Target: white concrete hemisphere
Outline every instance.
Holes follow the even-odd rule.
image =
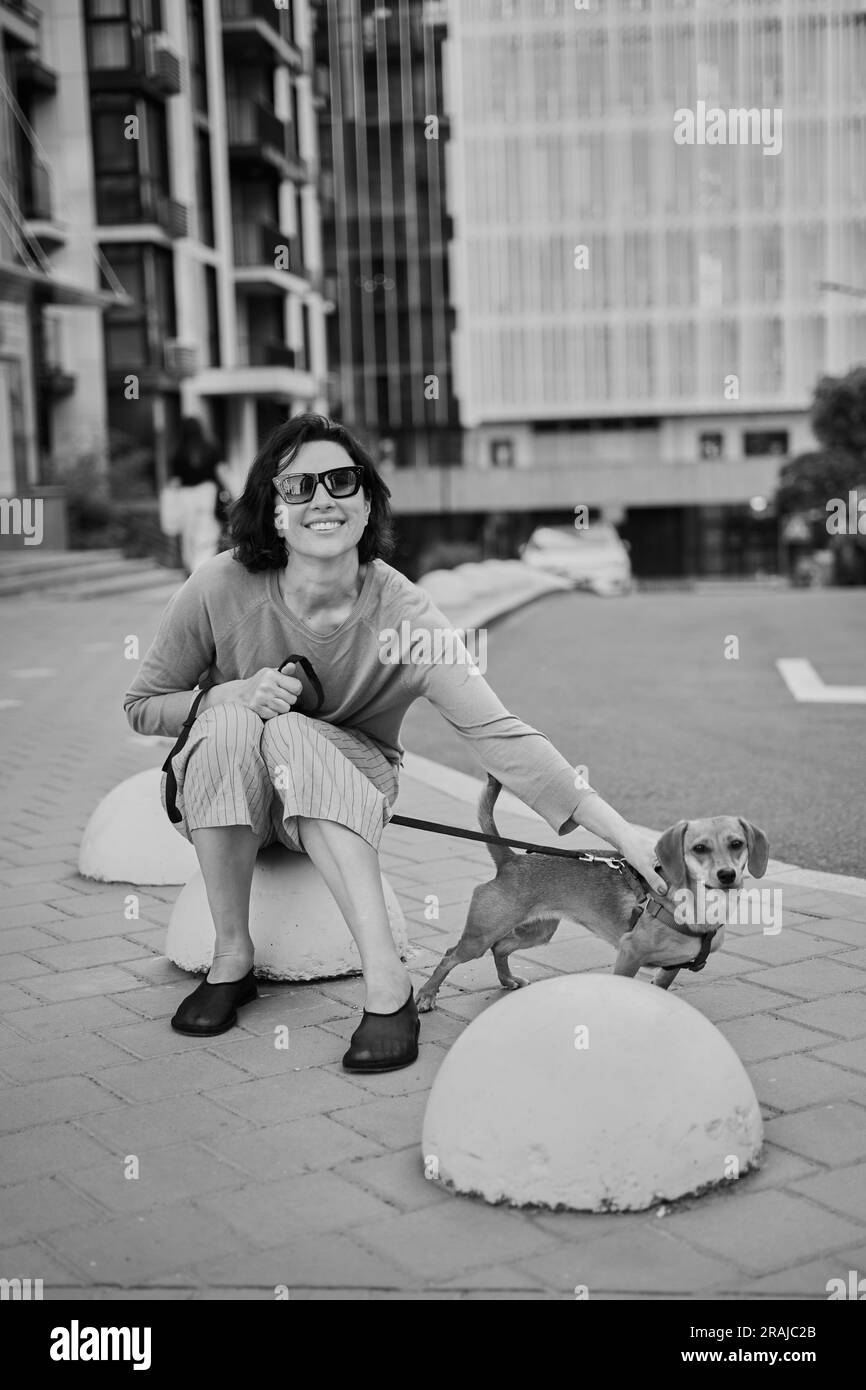
[[[160,799],[161,770],[153,767],[134,775],[120,783],[101,800],[89,819],[82,838],[79,854],[79,872],[82,876],[104,882],[127,882],[138,885],[183,885],[197,868],[197,859],[193,846],[175,828],[168,819]]]
[[[690,1005],[658,987],[622,977],[583,974],[546,979],[506,996],[473,1020],[452,1046],[433,1083],[423,1123],[422,1144],[425,1172],[455,1191],[480,1195],[487,1201],[594,1211],[637,1210],[739,1177],[756,1162],[762,1142],[762,1122],[754,1089],[736,1053],[711,1022]]]
[[[255,969],[258,976],[279,980],[308,980],[360,973],[361,963],[354,940],[325,882],[308,857],[274,845],[260,853],[254,869],[250,904],[250,932],[255,950]],[[166,956],[185,971],[200,972],[208,970],[214,950],[214,927],[202,875],[198,870],[178,895],[169,922],[166,943]],[[394,890],[383,876],[382,883],[392,933],[399,953],[405,957],[408,947],[404,917]]]

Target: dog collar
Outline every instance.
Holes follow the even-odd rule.
[[[667,900],[654,893],[647,882],[628,865],[623,862],[623,874],[628,879],[639,880],[638,902],[633,910],[630,929],[634,927],[644,914],[659,919],[666,926],[683,936],[700,939],[700,947],[696,957],[679,965],[665,968],[687,969],[694,972],[702,970],[707,963],[715,931],[697,933],[678,923]]]

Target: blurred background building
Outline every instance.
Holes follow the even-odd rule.
[[[585,10],[563,0],[55,0],[0,0],[0,491],[70,476],[78,456],[111,452],[116,487],[138,489],[150,511],[183,413],[199,414],[221,441],[238,483],[271,426],[299,409],[323,409],[360,433],[389,476],[403,539],[400,564],[440,540],[511,555],[537,525],[567,522],[579,504],[615,522],[629,542],[638,576],[749,574],[776,568],[780,535],[772,501],[780,466],[813,446],[807,413],[816,379],[849,370],[866,346],[864,179],[866,0],[594,0]],[[758,144],[677,144],[674,112],[704,108],[764,110],[781,124],[777,154]]]
[[[866,302],[821,289],[822,282],[865,283],[866,15],[863,0],[600,0],[581,10],[568,0],[463,0],[449,8],[446,85],[451,115],[449,206],[454,218],[455,386],[466,431],[465,467],[452,493],[452,505],[476,513],[496,505],[515,516],[511,532],[525,534],[527,497],[554,516],[581,502],[604,510],[630,541],[637,574],[749,572],[775,567],[776,527],[768,500],[783,460],[811,445],[806,410],[818,375],[846,371],[866,349]],[[675,110],[708,107],[780,110],[782,141],[777,155],[754,145],[679,145],[673,140]]]

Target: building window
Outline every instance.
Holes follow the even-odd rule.
[[[203,9],[203,0],[187,0],[187,23],[189,47],[189,63],[193,109],[205,115],[208,111],[208,102],[205,37]]]
[[[490,460],[491,466],[509,468],[513,466],[514,458],[513,442],[510,438],[500,439],[489,440]]]
[[[166,340],[176,336],[176,315],[173,280],[173,262],[171,253],[156,246],[137,244],[103,244],[101,250],[123,287],[134,301],[131,305],[109,309],[105,316],[106,355],[110,370],[162,368],[165,360],[164,347]]]
[[[211,162],[210,153],[210,138],[208,129],[198,129],[196,133],[196,201],[198,217],[198,229],[199,239],[210,246],[214,246],[214,227]]]
[[[723,454],[723,436],[721,432],[702,432],[699,436],[699,457],[703,460],[709,460],[721,458]]]
[[[784,456],[788,454],[789,446],[789,436],[787,431],[756,431],[743,433],[743,452],[746,457],[769,456]]]
[[[161,202],[169,197],[167,132],[165,111],[161,105],[147,101],[138,101],[129,94],[95,102],[92,118],[97,219],[102,224],[113,225],[144,221],[162,221]],[[139,120],[139,139],[126,139],[127,117],[133,113]]]
[[[213,266],[204,266],[206,301],[206,330],[209,366],[220,366],[221,362],[219,330],[219,313],[217,272]]]

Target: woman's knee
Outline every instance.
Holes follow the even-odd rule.
[[[195,721],[194,732],[217,744],[221,751],[234,761],[243,761],[250,752],[259,752],[264,724],[260,717],[247,707],[236,702],[226,702],[208,707]]]
[[[272,770],[283,765],[299,766],[305,757],[308,764],[310,760],[310,745],[300,725],[301,721],[313,723],[308,717],[299,713],[282,714],[265,721],[261,736],[260,749],[267,766]]]

